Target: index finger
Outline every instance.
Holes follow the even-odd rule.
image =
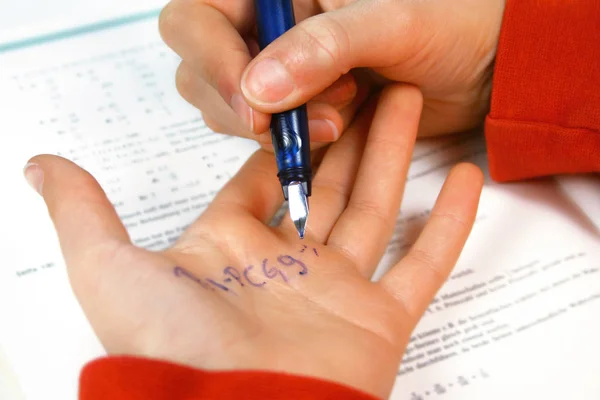
[[[242,36],[254,26],[254,9],[252,0],[219,1],[213,0],[192,1],[188,0],[172,0],[162,11],[159,20],[160,32],[166,44],[176,52],[186,63],[192,67],[197,77],[205,81],[215,89],[223,99],[240,117],[249,130],[253,130],[254,121],[259,118],[263,129],[269,118],[253,110],[244,102],[240,89],[240,81],[243,70],[252,59],[246,42]],[[180,90],[183,97],[190,101],[184,88]]]

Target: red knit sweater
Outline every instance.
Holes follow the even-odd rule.
[[[600,1],[596,0],[507,0],[494,74],[491,110],[485,125],[491,176],[498,181],[509,181],[555,174],[600,171]],[[367,400],[373,397],[348,387],[312,378],[257,371],[209,372],[155,360],[123,357],[107,357],[88,364],[81,374],[80,399],[87,400],[248,399],[334,399]]]

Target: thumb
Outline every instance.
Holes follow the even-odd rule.
[[[91,175],[75,164],[61,157],[48,155],[40,155],[32,158],[25,167],[24,174],[29,184],[43,197],[56,230],[64,257],[68,266],[77,265],[86,265],[90,257],[96,257],[115,250],[119,244],[130,243],[129,237],[114,208],[97,182]]]
[[[400,64],[419,49],[421,44],[417,33],[425,31],[414,29],[417,24],[414,15],[419,10],[408,2],[398,1],[379,2],[359,1],[336,10],[316,15],[302,21],[269,45],[250,62],[242,76],[241,89],[249,105],[257,110],[266,113],[280,112],[303,104],[333,84],[338,78],[354,68],[363,67],[377,68]]]

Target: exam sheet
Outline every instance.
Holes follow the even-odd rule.
[[[0,109],[5,110],[3,139],[10,148],[1,160],[0,177],[7,191],[0,208],[2,249],[6,261],[0,268],[0,345],[27,399],[76,399],[78,371],[85,362],[104,353],[71,292],[55,235],[41,200],[25,183],[21,171],[26,159],[37,153],[61,154],[89,170],[103,186],[137,245],[154,250],[164,249],[203,211],[214,195],[258,146],[247,141],[215,134],[205,126],[198,111],[184,102],[173,87],[178,58],[161,43],[154,18],[0,55]],[[558,398],[557,394],[579,399],[597,398],[600,394],[593,366],[600,353],[594,342],[600,331],[594,317],[600,310],[598,235],[579,209],[566,199],[553,179],[499,186],[487,181],[474,231],[454,272],[413,334],[393,394],[394,399]],[[486,169],[485,146],[479,135],[469,134],[422,142],[416,146],[397,229],[375,279],[404,254],[420,232],[450,167],[458,161],[471,161]]]
[[[416,400],[435,399],[594,399],[600,397],[600,384],[595,366],[600,355],[596,340],[600,332],[600,325],[594,320],[600,309],[600,237],[585,213],[564,195],[554,180],[550,179],[533,182],[497,185],[487,177],[475,226],[465,249],[449,280],[438,293],[412,336],[400,369],[392,398]],[[482,142],[466,136],[422,143],[416,150],[396,231],[377,275],[381,274],[408,250],[425,223],[448,168],[442,166],[448,161],[466,160],[478,164],[485,172],[487,163]]]
[[[3,353],[0,348],[0,399],[13,400],[24,400],[23,393],[20,388],[18,379],[14,373],[12,366],[10,364],[9,360]]]

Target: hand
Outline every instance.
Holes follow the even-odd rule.
[[[345,384],[379,396],[389,396],[410,333],[457,260],[475,218],[482,181],[481,171],[468,164],[459,165],[450,173],[428,223],[410,253],[377,282],[369,281],[393,232],[416,133],[422,102],[419,91],[412,87],[394,85],[383,93],[375,113],[373,105],[363,111],[345,136],[330,148],[316,173],[306,238],[301,241],[288,217],[276,228],[267,225],[282,201],[273,155],[259,149],[207,208],[170,249],[154,253],[134,246],[104,192],[90,175],[70,162],[55,156],[35,156],[25,173],[33,187],[40,189],[57,232],[74,292],[96,333],[109,354],[127,354],[163,359],[205,369],[249,369],[272,370],[318,377]],[[403,134],[386,136],[390,128]]]
[[[488,110],[493,66],[505,0],[459,1],[294,0],[298,24],[259,54],[255,36],[253,0],[220,1],[212,0],[172,0],[161,13],[160,29],[165,42],[184,59],[177,73],[178,89],[183,97],[202,111],[205,121],[214,131],[254,138],[265,144],[272,142],[268,130],[271,113],[283,111],[308,102],[312,148],[337,140],[349,125],[368,94],[391,82],[409,82],[419,87],[424,97],[424,108],[418,134],[424,136],[454,133],[470,129],[480,124]]]

